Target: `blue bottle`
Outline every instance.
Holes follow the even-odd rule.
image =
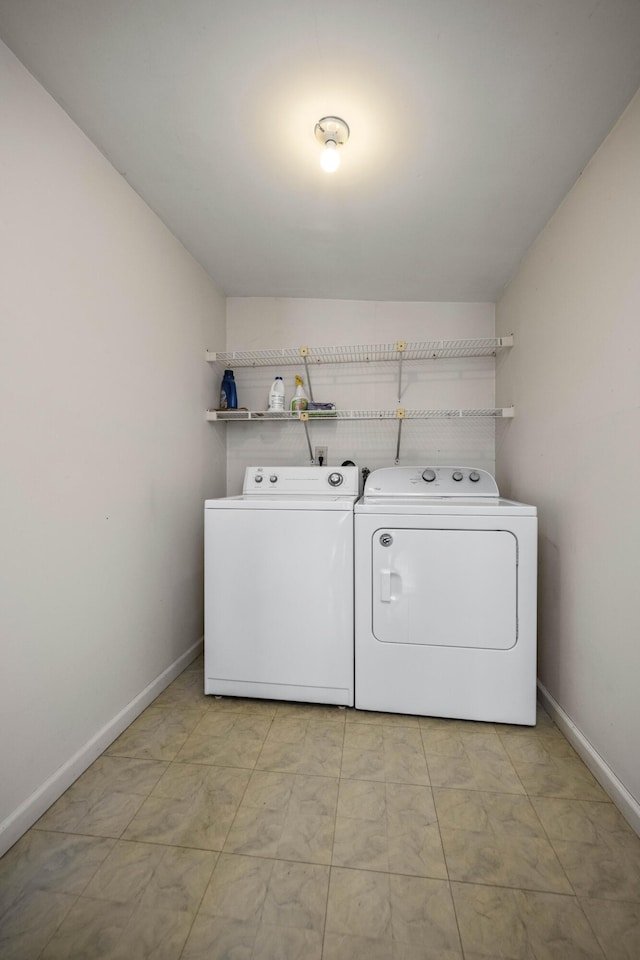
[[[233,371],[229,369],[225,370],[221,385],[220,398],[220,409],[237,409],[237,394]]]

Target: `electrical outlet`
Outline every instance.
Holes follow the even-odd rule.
[[[328,450],[327,446],[316,446],[314,449],[314,459],[317,465],[327,465],[327,460]]]

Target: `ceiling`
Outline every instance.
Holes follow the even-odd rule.
[[[206,269],[225,295],[397,300],[495,301],[525,252],[640,85],[640,0],[55,0],[0,0],[0,36]],[[335,174],[321,171],[314,124],[327,113],[345,118],[352,131]]]

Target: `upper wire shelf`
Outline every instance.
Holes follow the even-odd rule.
[[[406,410],[402,408],[382,410],[334,410],[330,412],[306,412],[231,410],[208,410],[206,415],[208,420],[237,421],[291,421],[318,422],[336,420],[413,420],[475,418],[490,418],[497,419],[514,417],[514,407],[507,408],[453,409],[426,409]]]
[[[294,365],[302,363],[353,363],[368,362],[451,359],[495,356],[498,350],[513,345],[513,335],[494,338],[477,338],[450,340],[408,341],[380,344],[365,344],[345,346],[321,346],[259,350],[255,351],[235,351],[225,352],[207,351],[206,360],[236,367],[253,367]]]

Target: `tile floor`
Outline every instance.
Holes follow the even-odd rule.
[[[541,711],[536,729],[340,710],[334,707],[207,698],[202,693],[202,661],[196,661],[126,731],[0,861],[0,958],[16,960],[322,960],[638,960],[640,956],[640,842],[547,715]]]

